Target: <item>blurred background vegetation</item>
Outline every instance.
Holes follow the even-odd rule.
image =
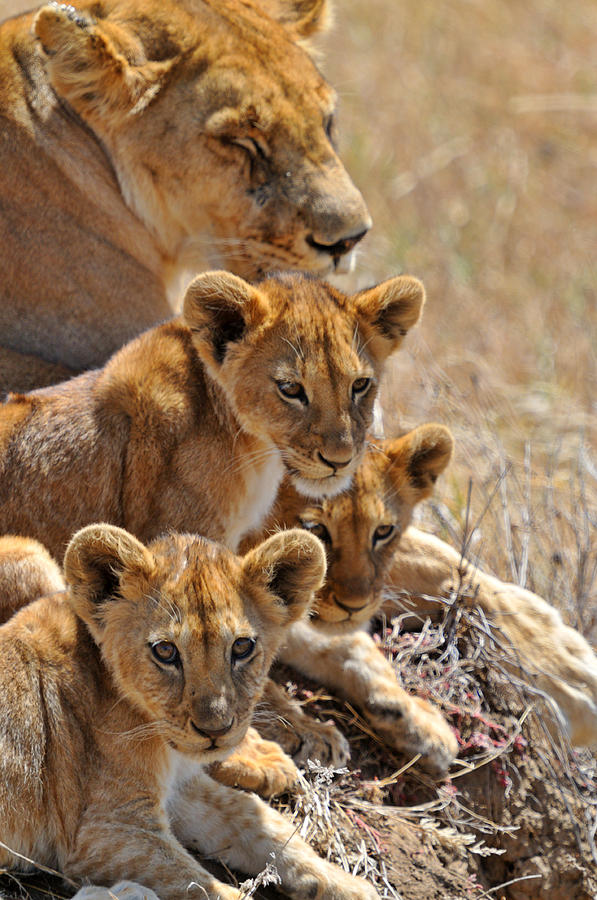
[[[451,473],[438,488],[438,502],[426,514],[426,526],[455,543],[480,519],[472,539],[473,554],[499,575],[537,591],[561,608],[569,622],[597,640],[597,465],[594,452],[597,429],[597,66],[597,17],[593,0],[401,0],[337,0],[335,24],[323,42],[321,66],[339,94],[340,151],[371,209],[375,227],[362,244],[356,271],[344,285],[361,287],[400,271],[418,275],[425,283],[429,297],[423,321],[396,362],[384,388],[385,429],[389,435],[424,420],[441,420],[453,429],[458,447]]]
[[[375,0],[336,0],[335,24],[320,44],[319,64],[339,94],[339,151],[370,206],[375,226],[360,248],[356,273],[338,280],[345,289],[361,287],[402,271],[422,278],[429,296],[423,321],[395,362],[383,390],[386,434],[390,435],[423,421],[439,420],[451,426],[457,441],[456,461],[438,489],[438,501],[424,512],[424,525],[459,546],[464,534],[471,538],[472,555],[497,574],[535,590],[561,608],[567,620],[597,643],[597,326],[597,16],[593,0]],[[0,0],[0,18],[35,5],[35,0]]]

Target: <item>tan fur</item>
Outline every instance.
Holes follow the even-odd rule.
[[[0,537],[0,624],[6,622],[14,612],[42,597],[64,592],[66,586],[61,570],[43,546],[36,540],[14,536]],[[254,728],[249,728],[237,747],[225,760],[211,764],[208,773],[222,783],[234,786],[239,784],[268,798],[287,791],[298,781],[298,771],[291,758],[285,754],[277,743],[262,739]]]
[[[37,598],[64,590],[64,583],[60,569],[44,547],[36,540],[10,535],[0,537],[0,625],[8,620],[13,613]]]
[[[124,527],[146,541],[170,529],[196,532],[223,541],[234,550],[242,534],[260,525],[273,502],[284,470],[302,490],[317,495],[335,493],[348,485],[363,450],[377,386],[386,359],[420,315],[424,297],[421,283],[407,277],[393,278],[376,288],[348,297],[309,276],[270,277],[255,287],[230,274],[216,272],[197,277],[187,291],[183,318],[148,331],[114,356],[101,371],[88,373],[56,387],[14,397],[0,407],[0,530],[37,538],[59,559],[74,529],[101,519]],[[306,402],[281,394],[290,385],[303,392]],[[363,378],[370,378],[369,389],[353,394]]]
[[[279,656],[286,663],[335,690],[359,707],[381,737],[392,747],[410,754],[420,754],[428,767],[444,772],[457,752],[457,743],[451,728],[431,705],[407,694],[397,682],[390,663],[380,654],[369,634],[359,630],[379,608],[379,598],[371,588],[381,582],[391,563],[394,543],[409,523],[415,505],[431,493],[434,482],[451,458],[453,443],[449,430],[440,425],[425,425],[394,441],[374,442],[349,489],[337,497],[307,503],[288,482],[284,484],[271,516],[269,527],[297,525],[311,531],[324,540],[329,566],[326,583],[319,593],[312,621],[295,623]],[[261,731],[270,736],[276,735],[284,747],[299,760],[310,754],[324,761],[343,765],[350,751],[342,735],[325,723],[310,723],[291,701],[287,702],[268,684],[266,698],[288,725],[283,733],[275,720]]]
[[[321,27],[326,17],[326,0],[172,0],[77,0],[76,5],[46,5],[37,12],[8,20],[0,26],[0,113],[3,122],[0,146],[1,242],[4,266],[0,286],[0,390],[27,390],[104,362],[123,343],[171,314],[182,273],[219,265],[251,279],[271,270],[294,268],[329,273],[371,225],[365,205],[338,158],[329,136],[335,97],[300,42]]]
[[[429,615],[438,617],[459,593],[466,606],[481,608],[503,647],[503,665],[552,697],[557,704],[556,715],[574,744],[597,747],[597,658],[586,641],[577,631],[564,624],[559,613],[537,595],[484,573],[441,540],[408,525],[413,504],[427,492],[410,491],[407,456],[398,450],[417,445],[411,435],[426,434],[419,429],[397,441],[384,441],[366,454],[349,491],[339,496],[308,505],[289,485],[282,491],[272,519],[281,525],[307,527],[320,537],[329,536],[326,545],[329,566],[326,584],[317,598],[317,611],[307,634],[302,623],[293,628],[289,651],[280,654],[284,660],[341,692],[359,706],[385,740],[392,738],[384,708],[398,705],[402,692],[390,667],[366,633],[355,629],[366,627],[371,616],[383,609],[388,616],[411,611],[413,622]],[[344,744],[338,736],[335,747],[328,732],[320,737],[305,730],[305,716],[293,715],[291,708],[273,703],[290,723],[290,736],[281,742],[292,752],[296,748],[297,734],[323,751],[331,745],[341,757]],[[377,527],[390,523],[396,527],[391,540],[373,547],[371,541]],[[435,458],[434,475],[440,472],[449,456],[447,443]],[[437,426],[427,426],[429,439]]]
[[[71,880],[89,879],[102,886],[124,878],[141,881],[161,898],[240,898],[240,891],[216,880],[183,848],[187,846],[250,874],[261,871],[274,853],[284,892],[298,900],[316,896],[330,900],[356,900],[378,896],[367,884],[322,861],[293,832],[293,826],[255,797],[219,785],[206,774],[204,764],[221,758],[244,736],[275,650],[289,624],[304,613],[324,576],[325,558],[319,541],[297,530],[275,536],[240,559],[224,548],[196,536],[172,535],[145,546],[124,530],[106,525],[91,525],[74,536],[65,556],[66,596],[34,601],[0,628],[3,664],[0,670],[0,815],[3,847],[0,851],[0,867],[23,866],[23,856],[58,869]]]

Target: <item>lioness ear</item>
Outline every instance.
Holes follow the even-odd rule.
[[[103,631],[102,612],[104,605],[117,596],[121,577],[124,572],[150,577],[155,568],[155,558],[144,545],[125,530],[112,525],[96,524],[81,529],[72,538],[66,550],[64,561],[64,572],[69,591],[69,599],[76,613],[88,626],[95,640],[99,642]]]
[[[142,110],[158,92],[166,72],[171,68],[173,61],[147,62],[135,36],[124,28],[105,20],[97,23],[90,15],[65,4],[52,3],[41,7],[34,21],[34,31],[40,42],[41,48],[47,59],[47,71],[54,89],[85,119],[101,119],[103,124],[112,125],[125,114],[133,114]],[[126,57],[140,59],[140,64],[132,65]]]
[[[228,347],[241,339],[249,325],[257,325],[265,318],[265,305],[261,294],[246,281],[225,271],[215,271],[201,274],[194,279],[188,287],[184,298],[183,317],[193,335],[193,341],[201,358],[214,369],[219,369],[225,357]]]
[[[376,357],[382,361],[400,346],[405,335],[419,320],[425,300],[425,293],[423,285],[418,279],[408,276],[399,276],[388,280],[373,288],[360,292],[353,299],[365,338],[368,347]]]
[[[275,534],[252,550],[244,557],[243,570],[246,578],[265,588],[268,593],[275,595],[275,602],[262,611],[277,625],[289,624],[299,618],[310,608],[315,594],[323,585],[326,568],[326,559],[323,545],[316,537],[301,529],[291,529]]]
[[[270,17],[278,21],[286,27],[298,38],[306,38],[323,31],[327,28],[331,17],[331,5],[329,0],[259,0],[259,4]]]
[[[437,477],[443,472],[451,459],[454,447],[453,437],[447,427],[439,424],[426,424],[393,441],[384,441],[382,447],[392,463],[389,473],[396,483],[397,490],[403,489],[406,482],[410,490],[410,501],[414,504],[431,495]]]

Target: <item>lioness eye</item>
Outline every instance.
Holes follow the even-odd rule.
[[[168,641],[157,641],[151,645],[151,650],[155,658],[160,662],[164,664],[176,664],[179,659],[179,653],[176,645]]]
[[[247,151],[252,157],[258,157],[265,158],[266,154],[265,150],[257,140],[249,137],[250,138],[238,138],[231,142]]]
[[[304,405],[308,405],[308,399],[305,391],[302,385],[298,382],[288,382],[281,381],[276,382],[278,390],[285,398],[298,400]]]
[[[233,643],[231,652],[233,660],[242,660],[248,658],[253,652],[256,645],[255,639],[248,637],[242,637],[236,639]]]
[[[324,524],[315,522],[302,521],[301,526],[306,530],[313,534],[325,543],[331,544],[331,537],[328,530]]]
[[[396,527],[392,524],[385,524],[377,527],[374,533],[373,538],[373,547],[378,543],[388,541],[394,533]]]
[[[368,390],[371,384],[371,379],[367,377],[361,377],[354,380],[352,387],[352,392],[353,398],[364,395]]]
[[[327,137],[333,145],[334,141],[334,119],[332,114],[325,119],[324,126],[325,132]]]

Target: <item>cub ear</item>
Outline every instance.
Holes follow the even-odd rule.
[[[291,33],[298,38],[307,38],[323,31],[328,27],[331,17],[331,5],[329,0],[259,0],[259,5],[269,16],[288,28]]]
[[[359,293],[353,299],[367,346],[381,362],[402,344],[404,336],[419,320],[425,300],[425,289],[418,279],[408,276],[398,276],[383,282],[377,286]]]
[[[261,294],[252,286],[241,278],[224,271],[202,273],[189,284],[185,295],[183,309],[183,318],[193,334],[193,341],[197,351],[203,360],[213,371],[219,369],[223,362],[230,344],[241,340],[248,327],[258,325],[265,317],[265,303]]]
[[[301,529],[291,529],[277,533],[247,553],[243,561],[243,571],[246,579],[263,587],[270,594],[275,595],[274,602],[269,598],[268,607],[261,609],[273,623],[279,626],[288,624],[300,618],[311,606],[315,593],[323,586],[326,569],[326,559],[323,545],[316,537]]]
[[[64,560],[64,574],[69,590],[69,599],[76,613],[86,624],[97,642],[101,641],[103,629],[103,610],[106,604],[118,596],[121,577],[124,572],[140,576],[149,577],[155,569],[155,558],[144,545],[125,530],[112,525],[94,524],[79,530],[73,537],[67,547]]]
[[[410,489],[410,500],[413,505],[431,495],[437,477],[443,472],[452,457],[454,446],[454,440],[448,428],[439,424],[425,424],[395,440],[382,442],[383,449],[391,461],[390,476],[394,480],[397,490],[404,489],[405,483]]]
[[[73,6],[54,2],[41,7],[35,18],[33,27],[47,61],[47,72],[54,88],[84,119],[99,120],[106,125],[114,124],[126,114],[140,112],[159,91],[165,75],[172,68],[173,60],[146,62],[142,49],[135,36],[123,27],[107,21],[96,21],[87,13],[77,10]],[[140,59],[139,65],[130,64],[127,57]]]

